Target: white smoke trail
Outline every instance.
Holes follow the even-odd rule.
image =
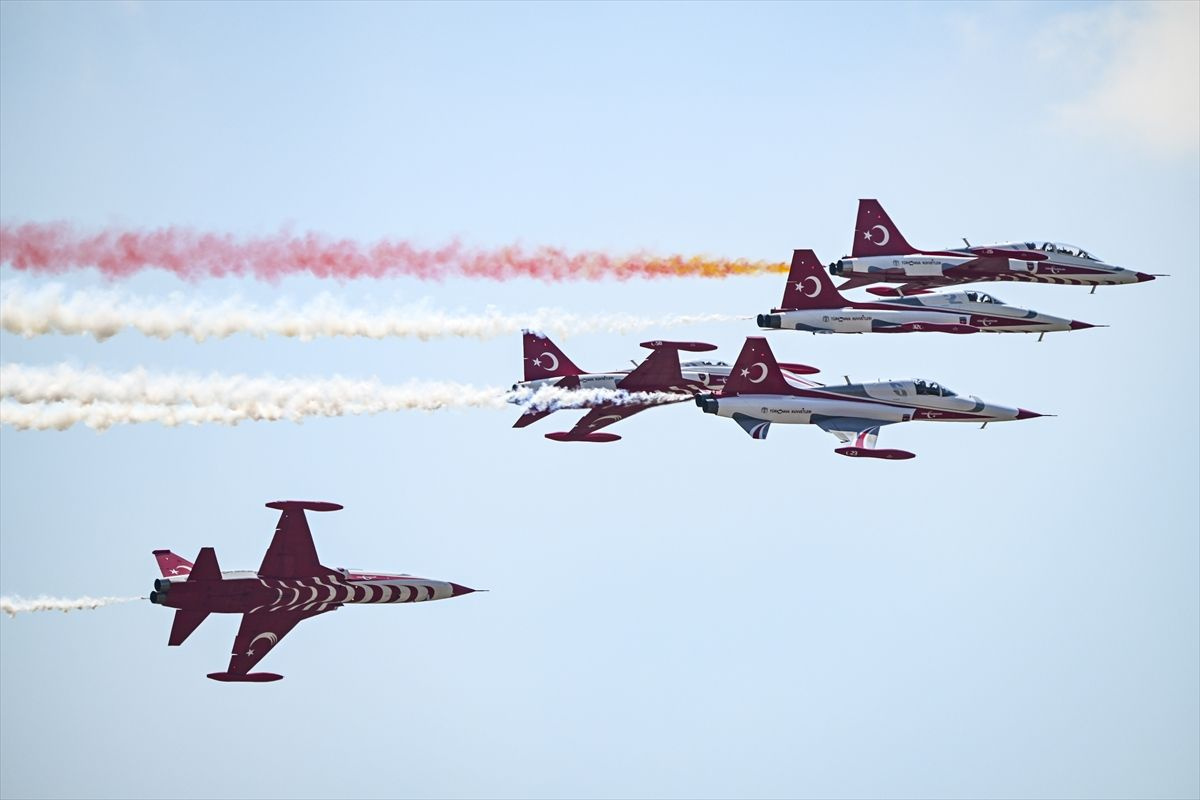
[[[235,376],[152,375],[141,369],[115,375],[65,366],[34,368],[11,364],[0,366],[0,422],[20,430],[65,430],[79,423],[100,431],[116,425],[155,422],[169,426],[209,423],[235,425],[243,421],[301,421],[310,417],[332,417],[409,410],[430,411],[467,408],[502,408],[515,403],[537,411],[590,407],[601,403],[626,404],[658,404],[687,400],[691,396],[662,392],[629,392],[602,389],[572,390],[550,387],[517,391],[444,382],[412,382],[399,386],[386,386],[376,379],[356,380],[338,378],[314,380]]]
[[[95,598],[86,596],[74,599],[43,597],[32,599],[5,596],[0,598],[0,611],[12,618],[19,613],[45,611],[56,611],[67,612],[75,610],[90,610],[113,604],[132,602],[143,598],[135,597],[103,597]]]
[[[627,334],[640,331],[735,320],[734,316],[718,314],[674,315],[647,317],[624,314],[578,315],[550,308],[523,314],[506,314],[489,307],[482,315],[432,309],[422,304],[372,311],[348,307],[327,293],[296,309],[281,301],[271,309],[246,303],[237,298],[217,302],[190,300],[177,293],[162,301],[125,296],[112,291],[83,290],[67,295],[61,285],[53,284],[30,292],[18,284],[0,292],[0,325],[7,332],[27,337],[49,334],[88,334],[101,342],[128,328],[161,340],[180,334],[201,341],[244,333],[259,337],[280,336],[309,340],[320,337],[360,337],[371,338],[410,337],[424,340],[447,337],[486,339],[517,334],[526,328],[562,337],[589,333]]]

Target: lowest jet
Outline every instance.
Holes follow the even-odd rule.
[[[765,439],[772,423],[815,425],[838,438],[845,445],[834,451],[843,456],[896,460],[913,458],[915,454],[904,450],[876,448],[880,427],[912,421],[960,422],[989,422],[1029,419],[1048,415],[986,402],[976,397],[962,397],[932,381],[908,380],[827,386],[783,373],[764,337],[748,337],[727,381],[720,393],[696,396],[695,402],[704,412],[734,419],[753,439]]]

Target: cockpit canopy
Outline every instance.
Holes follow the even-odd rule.
[[[681,362],[681,367],[729,367],[730,363],[723,361],[695,360]]]
[[[927,382],[919,379],[914,381],[916,395],[921,395],[945,397],[953,397],[957,394],[949,389],[941,386],[935,382]]]
[[[1025,242],[1025,249],[1040,251],[1050,255],[1060,254],[1083,259],[1097,261],[1101,260],[1079,247],[1071,244],[1050,242]]]
[[[968,302],[1004,305],[1003,301],[988,294],[983,292],[971,291],[964,292]]]

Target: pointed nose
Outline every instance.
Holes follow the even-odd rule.
[[[1043,414],[1031,411],[1018,407],[1015,419],[1019,420],[1035,418],[1046,416],[1050,416]]]
[[[477,590],[467,587],[452,582],[448,585],[452,586],[451,597],[455,597],[475,592]]]
[[[1155,280],[1155,275],[1137,272],[1135,276],[1137,282],[1144,282],[1151,281]]]
[[[1069,324],[1070,330],[1081,330],[1096,327],[1103,327],[1080,321],[1072,320]]]

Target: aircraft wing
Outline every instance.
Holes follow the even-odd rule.
[[[836,287],[838,291],[846,291],[877,283],[879,282],[879,279],[867,276],[856,276],[848,279]]]
[[[913,458],[914,454],[904,450],[876,448],[876,443],[880,427],[891,423],[883,420],[846,417],[823,417],[819,415],[813,415],[813,422],[827,432],[831,433],[847,446],[835,449],[837,453],[852,457],[865,457],[895,460]]]
[[[340,608],[340,604],[321,604],[310,611],[257,611],[244,614],[234,645],[228,669],[223,673],[212,673],[207,676],[215,680],[236,682],[247,681],[257,682],[277,680],[283,676],[272,673],[250,673],[251,669],[264,657],[300,622],[307,618]]]
[[[609,433],[596,433],[601,429],[631,416],[659,404],[603,404],[590,409],[569,432],[548,433],[546,437],[556,441],[573,441],[608,442],[620,439],[617,435]]]
[[[628,391],[668,391],[671,387],[684,388],[684,383],[677,350],[669,346],[655,350],[632,371],[617,383],[617,388]]]
[[[304,510],[323,511],[339,510],[341,506],[337,504],[301,501],[278,501],[266,505],[282,511],[274,536],[258,571],[260,577],[277,578],[297,578],[328,574],[334,572],[319,563],[309,527]]]

